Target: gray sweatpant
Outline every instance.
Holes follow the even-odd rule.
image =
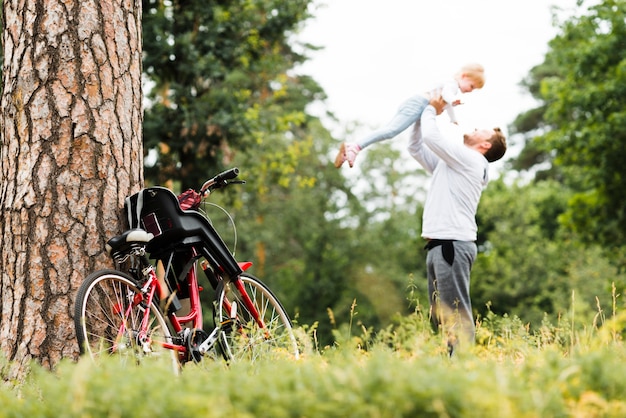
[[[428,287],[430,299],[431,318],[436,329],[441,331],[450,337],[449,345],[454,346],[458,340],[474,343],[475,329],[470,297],[470,272],[477,255],[477,247],[473,241],[453,241],[454,257],[451,266],[443,257],[443,246],[438,246],[429,250],[427,256],[427,267]]]

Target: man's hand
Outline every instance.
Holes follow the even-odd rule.
[[[443,99],[441,95],[437,95],[432,95],[430,99],[429,104],[435,108],[436,110],[436,114],[439,115],[443,112],[443,108],[445,107],[446,103]]]

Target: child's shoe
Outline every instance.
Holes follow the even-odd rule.
[[[335,167],[339,168],[346,161],[348,161],[350,167],[353,167],[355,159],[357,155],[361,149],[359,145],[355,143],[342,143],[339,151],[335,160]]]
[[[353,167],[356,158],[361,149],[359,145],[355,143],[346,143],[345,146],[345,157],[348,162],[350,167]]]
[[[334,162],[334,164],[336,168],[340,168],[345,161],[346,160],[345,155],[345,143],[342,143],[339,150]]]

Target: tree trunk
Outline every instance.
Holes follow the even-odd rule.
[[[0,232],[2,240],[0,264],[0,349],[12,365],[9,379],[22,377],[30,360],[36,360],[46,367],[53,367],[63,358],[77,358],[78,351],[73,322],[73,309],[76,290],[88,273],[112,264],[105,250],[105,241],[123,229],[121,206],[125,197],[140,188],[143,181],[141,126],[141,1],[135,0],[4,0],[4,63],[1,111]]]

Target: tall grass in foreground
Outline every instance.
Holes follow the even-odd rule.
[[[428,320],[418,313],[399,319],[396,324],[378,332],[351,323],[336,330],[336,345],[317,349],[313,331],[304,327],[299,329],[305,353],[299,361],[282,356],[253,363],[226,364],[220,361],[205,361],[199,364],[188,364],[180,375],[174,376],[167,361],[151,358],[137,366],[113,357],[96,365],[86,358],[76,363],[65,361],[52,373],[35,365],[25,382],[6,382],[0,388],[0,417],[372,417],[626,417],[626,351],[622,339],[626,317],[618,313],[614,305],[613,311],[607,319],[600,308],[587,327],[577,327],[573,314],[552,324],[546,320],[536,331],[532,331],[518,319],[489,315],[478,322],[476,345],[449,357],[444,339],[432,333]],[[5,376],[6,361],[1,364],[0,375]]]

